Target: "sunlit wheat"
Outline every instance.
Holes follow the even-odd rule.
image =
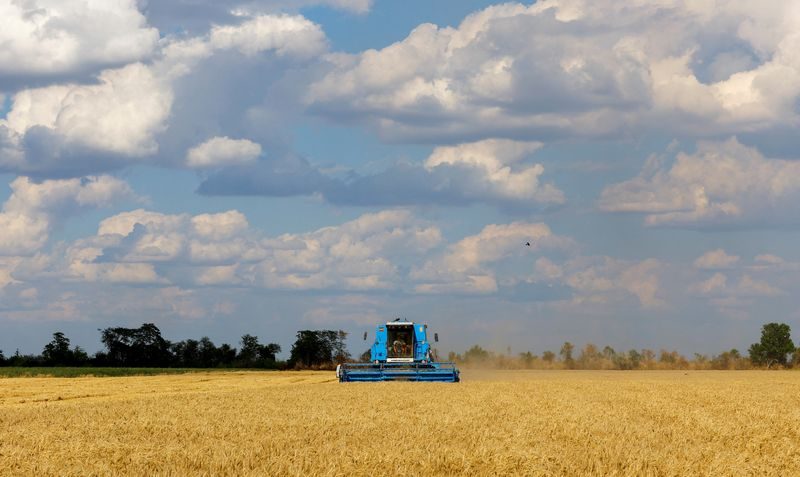
[[[419,383],[339,384],[331,372],[211,373],[147,377],[95,378],[0,378],[0,475],[156,475],[477,475],[500,474],[535,475],[800,475],[800,372],[738,372],[466,371],[461,384]]]

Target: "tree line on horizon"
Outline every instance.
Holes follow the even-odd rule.
[[[241,337],[238,350],[227,343],[217,346],[207,337],[171,342],[165,339],[156,325],[146,323],[137,328],[112,327],[101,330],[101,341],[105,348],[91,356],[78,346],[72,347],[69,339],[61,332],[57,332],[39,355],[22,355],[18,352],[7,358],[0,349],[0,366],[31,367],[46,366],[103,367],[214,368],[308,369],[332,369],[338,364],[352,360],[345,344],[347,333],[340,330],[304,330],[298,331],[287,362],[276,359],[282,347],[275,343],[261,344],[257,336],[246,334]],[[527,351],[516,355],[496,353],[475,345],[463,353],[449,352],[448,360],[469,367],[479,367],[499,369],[610,369],[623,370],[646,369],[736,369],[800,367],[800,348],[796,348],[792,340],[790,326],[782,323],[768,323],[763,326],[760,341],[751,345],[746,357],[735,348],[713,356],[695,353],[690,359],[675,351],[663,349],[657,352],[647,349],[618,352],[608,345],[601,349],[590,342],[578,351],[571,342],[564,342],[558,353],[546,350],[540,355]],[[361,361],[369,361],[369,351],[360,356]]]
[[[188,339],[172,343],[163,337],[158,327],[151,323],[146,323],[137,328],[112,327],[100,330],[101,340],[105,348],[91,356],[79,346],[72,347],[70,341],[63,332],[55,332],[52,339],[43,349],[39,355],[17,353],[6,358],[0,349],[0,366],[27,367],[91,367],[162,368],[250,368],[273,369],[302,368],[311,369],[329,366],[333,363],[351,359],[343,343],[347,335],[344,331],[320,330],[308,330],[298,331],[296,340],[292,347],[288,361],[281,361],[276,358],[282,347],[275,343],[261,344],[257,336],[246,334],[241,337],[238,350],[227,343],[217,346],[207,336],[198,340]]]
[[[451,352],[447,359],[468,367],[499,369],[546,369],[633,370],[637,369],[652,370],[662,369],[729,370],[763,368],[777,368],[800,367],[800,347],[796,348],[791,338],[791,330],[789,325],[781,323],[768,323],[763,326],[760,341],[751,345],[746,356],[735,348],[712,356],[696,353],[690,359],[673,350],[662,349],[657,352],[647,349],[619,352],[608,346],[601,348],[589,342],[579,350],[570,342],[565,342],[558,352],[544,351],[540,356],[527,351],[514,356],[509,352],[505,354],[492,352],[475,345],[462,354]]]

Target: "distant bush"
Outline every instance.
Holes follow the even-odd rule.
[[[572,349],[562,347],[562,352],[559,360],[552,351],[544,351],[540,357],[529,351],[523,352],[514,356],[492,352],[475,345],[462,354],[450,352],[449,359],[466,368],[510,369],[562,369],[597,370],[665,370],[748,369],[752,368],[750,361],[734,349],[709,358],[705,355],[695,354],[693,359],[688,359],[676,351],[662,349],[657,353],[649,349],[637,350],[633,349],[626,352],[618,352],[606,345],[601,351],[595,344],[587,343],[580,351],[577,358],[574,358]]]

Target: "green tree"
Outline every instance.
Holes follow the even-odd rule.
[[[98,361],[111,366],[148,367],[167,367],[173,363],[174,357],[170,350],[171,343],[163,338],[159,329],[155,324],[146,323],[138,328],[125,328],[121,327],[107,328],[101,331],[101,339],[107,350]]]
[[[202,337],[199,343],[199,350],[198,350],[200,365],[205,368],[213,368],[220,365],[220,351],[208,337]]]
[[[782,323],[769,323],[762,326],[761,339],[759,343],[753,343],[749,350],[750,358],[754,365],[766,366],[769,367],[774,364],[779,364],[783,366],[787,365],[787,355],[794,352],[795,348],[790,336],[791,332],[789,325]]]
[[[656,355],[654,351],[649,349],[642,349],[640,355],[640,364],[644,364],[648,368],[652,368]]]
[[[679,360],[677,351],[669,351],[665,349],[661,349],[659,355],[659,362],[669,364],[674,364]]]
[[[350,355],[344,343],[347,333],[342,331],[324,330],[304,330],[298,331],[296,340],[292,347],[288,364],[292,367],[330,367],[337,363],[341,363],[350,359]]]
[[[175,360],[174,365],[181,367],[186,367],[191,368],[200,366],[199,347],[199,342],[192,339],[189,339],[172,344],[170,348]]]
[[[583,369],[592,369],[597,368],[599,364],[598,362],[601,357],[600,353],[595,345],[591,343],[587,343],[581,351],[578,360],[579,367]]]
[[[556,356],[554,352],[548,350],[543,352],[542,356],[542,360],[548,363],[552,363],[555,359]]]
[[[463,359],[466,362],[478,363],[483,362],[489,359],[490,353],[478,345],[474,345],[464,353]]]
[[[637,369],[640,365],[643,358],[641,353],[634,349],[631,349],[628,353],[628,360],[630,363],[631,369]]]
[[[261,346],[259,350],[259,362],[261,366],[266,366],[270,363],[274,363],[276,360],[276,356],[281,350],[280,345],[274,343],[270,343]]]
[[[628,370],[633,369],[633,362],[628,354],[624,353],[620,353],[618,354],[614,354],[613,359],[612,357],[612,362],[615,368],[621,370]]]
[[[574,345],[567,341],[562,346],[560,351],[560,355],[563,361],[568,368],[574,368],[574,361],[572,353],[574,349]]]
[[[233,366],[236,359],[237,350],[226,343],[223,343],[218,349],[219,365],[227,367]]]
[[[83,349],[79,346],[75,346],[72,351],[72,366],[85,366],[89,364],[90,360],[88,353]]]
[[[348,333],[342,330],[337,330],[335,336],[330,335],[331,345],[333,357],[333,361],[338,364],[345,363],[351,359],[351,354],[347,351],[345,343]]]
[[[721,354],[712,358],[711,365],[713,369],[721,369],[725,370],[730,369],[738,369],[742,367],[741,356],[738,350],[734,348],[729,351],[722,352]]]
[[[521,353],[520,352],[519,357],[522,363],[525,368],[530,368],[537,359],[538,361],[538,356],[528,351],[525,352]]]
[[[258,358],[261,345],[259,344],[258,337],[248,334],[242,336],[240,343],[241,347],[238,356],[238,360],[240,361],[240,365],[244,367],[251,367],[256,365]]]
[[[73,358],[70,348],[70,340],[65,336],[63,332],[57,332],[53,334],[53,340],[45,346],[42,353],[42,356],[48,366],[66,366],[72,364]]]
[[[276,354],[280,352],[281,348],[278,344],[272,343],[263,345],[259,343],[258,337],[247,334],[241,338],[241,349],[238,356],[239,365],[243,367],[274,367],[276,360]]]
[[[41,357],[42,364],[49,366],[79,366],[86,365],[89,360],[87,353],[81,348],[77,346],[70,350],[70,340],[61,332],[57,332],[53,334],[53,340],[44,347]],[[37,364],[32,362],[31,365]]]

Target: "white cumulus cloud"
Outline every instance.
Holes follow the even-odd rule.
[[[156,75],[152,68],[140,63],[135,63],[119,69],[107,70],[99,75],[97,84],[85,85],[76,84],[52,86],[21,91],[14,96],[12,107],[5,120],[0,120],[0,127],[6,126],[13,134],[13,138],[19,143],[27,131],[35,127],[46,128],[69,145],[78,145],[100,150],[132,156],[141,156],[154,153],[158,148],[153,135],[163,130],[172,102],[172,94],[168,85]]]
[[[381,172],[362,175],[354,172],[345,180],[333,179],[320,182],[320,191],[325,198],[334,204],[386,205],[437,204],[464,205],[475,203],[485,203],[504,208],[527,209],[534,208],[546,208],[563,204],[566,200],[563,192],[553,184],[544,180],[545,167],[534,161],[533,154],[541,147],[542,143],[497,139],[486,140],[436,147],[422,164],[400,160]],[[234,183],[225,185],[231,188],[235,187]],[[248,181],[246,177],[238,182]]]
[[[755,278],[748,274],[743,274],[737,281],[729,280],[729,276],[717,271],[714,275],[707,279],[693,284],[689,287],[689,291],[697,295],[704,297],[718,298],[723,297],[741,298],[764,297],[773,297],[784,293],[781,289],[769,283],[768,281]]]
[[[45,0],[7,1],[0,2],[0,17],[3,23],[0,32],[0,76],[53,75],[75,73],[87,69],[132,62],[148,56],[155,50],[159,36],[157,29],[148,26],[145,17],[138,11],[136,0],[107,0],[97,1],[75,0]]]
[[[722,249],[717,249],[708,252],[697,258],[694,262],[694,267],[700,269],[723,269],[732,267],[739,261],[740,257],[735,255],[729,255]]]
[[[403,210],[388,210],[372,214],[365,214],[354,220],[335,227],[328,227],[304,234],[285,234],[265,242],[269,255],[257,268],[259,282],[268,287],[291,289],[314,289],[337,288],[351,290],[390,289],[397,288],[401,277],[392,257],[425,252],[437,246],[442,239],[440,230],[413,217],[410,212]]]
[[[231,139],[227,137],[214,137],[190,149],[187,154],[186,162],[189,167],[196,168],[201,168],[216,167],[251,163],[255,161],[261,153],[261,146],[258,144],[246,139]]]
[[[649,126],[690,135],[761,130],[797,122],[796,102],[800,95],[800,35],[800,4],[795,1],[759,4],[743,0],[685,2],[681,0],[617,2],[611,1],[543,0],[530,5],[511,3],[491,6],[468,16],[455,28],[421,24],[403,40],[379,50],[368,50],[356,55],[330,56],[332,70],[310,88],[306,101],[320,113],[332,116],[360,117],[386,137],[415,140],[499,137],[606,136],[646,130]]]
[[[240,51],[248,56],[244,63],[257,63],[266,59],[254,57],[258,53],[268,57],[280,57],[305,62],[327,49],[325,37],[320,27],[299,15],[256,15],[236,25],[216,26],[208,35],[186,38],[168,37],[159,42],[160,51],[150,63],[134,62],[121,67],[106,69],[96,75],[96,81],[86,84],[76,82],[20,90],[13,95],[8,113],[0,122],[0,170],[36,176],[77,176],[112,170],[131,164],[160,161],[170,165],[182,165],[172,157],[159,157],[160,143],[168,130],[171,134],[167,141],[172,147],[186,149],[191,144],[173,145],[176,141],[197,141],[196,137],[184,138],[179,134],[184,122],[199,121],[205,123],[209,118],[177,116],[174,109],[179,85],[190,80],[190,73],[201,71],[208,76],[213,69],[202,70],[201,66],[215,56],[230,57],[232,51]],[[189,163],[193,167],[246,161],[254,155],[255,144],[242,142],[235,144],[215,141],[196,151]],[[184,105],[182,112],[191,115],[195,108]],[[190,99],[201,105],[204,100]]]
[[[269,237],[251,227],[243,214],[234,210],[220,213],[191,216],[187,214],[170,215],[140,209],[115,215],[102,221],[96,235],[74,242],[64,254],[65,276],[86,281],[167,283],[181,283],[203,286],[242,286],[300,290],[319,289],[363,290],[400,288],[404,279],[394,260],[426,252],[440,244],[441,234],[437,228],[413,217],[407,210],[391,210],[363,215],[355,220],[310,232]]]
[[[610,303],[629,297],[635,297],[643,308],[659,308],[665,305],[661,283],[660,273],[663,263],[655,258],[636,262],[621,260],[607,257],[577,257],[564,264],[563,282],[575,291],[569,306],[583,307]]]
[[[798,222],[798,215],[794,205],[800,196],[800,162],[767,158],[755,149],[743,145],[733,138],[723,142],[699,142],[695,154],[679,153],[671,164],[661,158],[653,157],[638,177],[605,188],[599,201],[600,209],[611,212],[636,212],[645,214],[645,224],[655,226],[699,226],[759,224],[774,225]]]
[[[437,147],[424,164],[429,171],[439,168],[444,169],[462,167],[475,171],[480,175],[480,180],[466,184],[462,190],[471,187],[470,194],[488,199],[493,198],[501,200],[528,201],[543,203],[564,203],[564,194],[552,184],[540,184],[539,180],[545,169],[541,164],[526,165],[520,162],[541,146],[541,143],[522,142],[507,140],[489,139],[483,141],[452,146]]]
[[[0,215],[0,255],[25,255],[33,253],[42,248],[48,240],[50,231],[54,223],[81,210],[108,206],[118,201],[135,197],[131,189],[124,181],[108,176],[100,176],[82,179],[50,180],[35,182],[26,177],[20,177],[11,182],[12,194],[3,205]]]
[[[443,254],[428,261],[412,270],[410,277],[417,283],[415,290],[421,293],[490,293],[499,290],[494,271],[486,265],[514,257],[520,257],[533,251],[567,249],[572,248],[574,244],[571,239],[553,234],[550,228],[544,223],[513,222],[509,224],[489,224],[480,233],[466,237],[448,247]]]
[[[236,49],[247,55],[254,55],[261,52],[271,50],[280,56],[287,55],[299,57],[310,57],[315,56],[327,49],[327,42],[325,34],[318,25],[299,15],[258,15],[238,25],[224,26],[215,26],[210,33],[209,44],[216,49]]]

